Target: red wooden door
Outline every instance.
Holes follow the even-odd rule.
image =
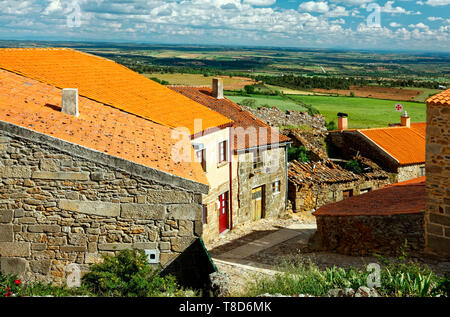
[[[228,229],[228,192],[225,193],[219,196],[219,233],[223,233],[224,231]]]

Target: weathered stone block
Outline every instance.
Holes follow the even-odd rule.
[[[158,244],[155,242],[135,242],[137,243],[133,243],[133,248],[136,249],[141,250],[152,249],[156,249]]]
[[[132,244],[130,243],[108,243],[104,244],[100,244],[98,245],[98,249],[101,251],[118,251],[128,249],[132,249]]]
[[[99,201],[87,201],[69,200],[61,199],[58,203],[58,208],[69,211],[76,212],[93,215],[109,217],[116,217],[120,215],[120,205],[112,203]]]
[[[2,209],[4,210],[0,210],[0,223],[8,223],[12,222],[14,211],[12,210]]]
[[[86,253],[85,256],[85,263],[88,264],[100,263],[102,261],[102,257],[101,254],[97,253]]]
[[[32,243],[31,245],[31,249],[34,251],[42,251],[46,249],[46,244],[44,243]]]
[[[40,162],[40,169],[43,171],[50,171],[55,172],[59,170],[59,168],[55,160],[51,159],[41,159]]]
[[[172,252],[173,251],[178,252],[182,252],[189,246],[194,242],[195,238],[193,237],[174,237],[170,239],[171,241]]]
[[[131,203],[126,203],[121,206],[121,218],[141,219],[156,220],[160,220],[164,219],[166,215],[165,206],[163,205],[139,204]]]
[[[27,268],[27,262],[25,259],[19,258],[12,258],[0,257],[0,271],[5,274],[17,274],[19,275],[25,273],[25,272]]]
[[[54,233],[59,232],[61,231],[61,227],[57,225],[32,225],[28,226],[28,232],[39,233]]]
[[[3,178],[30,178],[31,176],[31,168],[26,166],[2,166],[4,167],[0,167],[0,177]]]
[[[3,257],[25,257],[30,256],[30,243],[22,242],[0,242],[0,256]]]
[[[61,252],[65,252],[69,253],[74,252],[86,252],[87,250],[86,246],[74,246],[68,245],[66,246],[61,246],[60,249]]]
[[[33,272],[42,274],[46,275],[49,274],[50,270],[51,262],[49,259],[40,259],[42,260],[31,261],[30,263],[30,267]]]
[[[13,226],[11,225],[0,225],[0,242],[13,242],[14,237],[13,230]]]
[[[427,235],[427,248],[428,248],[434,251],[438,251],[440,253],[446,254],[448,257],[450,254],[450,238],[433,236],[434,235]]]
[[[24,218],[19,218],[18,221],[19,224],[35,224],[36,222],[36,218],[32,217],[22,217]]]
[[[170,250],[171,246],[170,242],[160,242],[159,244],[159,248],[161,251],[165,251]]]
[[[24,210],[22,209],[18,209],[14,210],[14,217],[16,218],[20,218],[24,216]]]
[[[32,174],[32,178],[35,179],[40,179],[61,180],[69,180],[84,181],[88,181],[89,179],[89,173],[85,172],[55,172],[41,171],[37,171]]]
[[[178,205],[170,205],[168,208],[169,216],[168,214],[169,219],[186,220],[200,220],[201,218],[202,213],[202,209],[200,205],[196,204],[180,204]]]
[[[181,191],[166,191],[168,190],[161,191],[156,190],[152,191],[147,192],[147,199],[149,203],[156,203],[154,204],[163,203],[190,203],[192,199],[191,198],[191,194]]]
[[[443,215],[432,213],[429,214],[429,219],[431,223],[442,224],[440,225],[450,226],[450,216]]]
[[[194,231],[194,225],[193,221],[187,220],[179,220],[179,230],[178,235],[181,236],[192,236]]]

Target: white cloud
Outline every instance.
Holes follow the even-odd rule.
[[[427,5],[435,7],[436,6],[443,6],[448,5],[450,4],[450,0],[428,0],[424,3]]]
[[[415,24],[411,24],[407,27],[413,28],[424,29],[429,29],[429,26],[425,25],[424,23],[420,22],[420,23]]]
[[[395,7],[393,5],[395,1],[387,1],[383,7],[381,7],[381,12],[393,14],[404,14],[408,15],[415,14],[420,14],[420,12],[417,12],[409,11],[399,6]]]
[[[311,1],[307,1],[309,2],[304,2],[299,5],[299,10],[300,10],[308,12],[313,12],[324,13],[329,11],[329,7],[327,2],[319,1],[320,2]]]
[[[401,26],[402,25],[396,22],[392,22],[388,25],[395,28],[397,28]]]
[[[345,8],[341,6],[338,6],[336,7],[327,13],[326,12],[325,16],[330,17],[336,17],[349,16],[349,12]]]
[[[430,21],[440,21],[445,19],[441,17],[436,17],[433,16],[426,18]]]
[[[242,2],[249,4],[249,5],[258,6],[270,6],[276,3],[276,0],[245,0]]]

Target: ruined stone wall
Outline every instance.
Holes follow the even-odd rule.
[[[426,233],[425,232],[426,248],[427,252],[450,258],[450,145],[449,141],[450,135],[450,105],[440,105],[428,104],[427,109],[426,154],[426,170],[427,178],[426,182],[427,198],[427,203],[425,215]]]
[[[373,255],[373,253],[385,255],[399,255],[407,240],[407,250],[411,252],[421,252],[424,245],[423,213],[405,214],[370,216],[353,216],[349,215],[341,216],[317,216],[317,231],[313,239],[315,248],[323,250],[335,251],[342,254],[351,255]]]
[[[401,182],[409,180],[423,176],[425,176],[425,164],[416,164],[414,165],[401,166],[398,168],[398,172],[395,179],[396,182]]]
[[[337,202],[343,200],[343,191],[348,190],[352,190],[353,196],[356,196],[360,194],[362,190],[368,189],[375,190],[390,184],[389,179],[379,179],[369,180],[361,179],[361,180],[343,183],[325,184],[304,184],[303,186],[299,186],[289,181],[289,199],[293,205],[293,210],[295,213],[302,212],[313,212],[322,206],[331,203]]]
[[[239,203],[239,208],[235,224],[251,221],[252,194],[252,190],[259,187],[264,186],[263,199],[263,218],[275,218],[285,210],[287,185],[286,182],[286,170],[287,166],[285,153],[286,149],[284,146],[279,148],[273,149],[265,151],[264,158],[264,166],[255,170],[253,164],[253,153],[243,153],[239,155],[238,178],[238,184],[237,192]],[[272,193],[273,182],[280,181],[280,193]]]
[[[202,234],[201,217],[202,194],[168,184],[184,181],[154,171],[147,177],[131,174],[122,169],[77,156],[74,151],[102,158],[108,156],[42,135],[36,138],[44,142],[37,142],[0,130],[0,267],[3,272],[20,273],[25,280],[37,280],[65,282],[67,265],[77,263],[83,272],[88,270],[89,265],[99,260],[102,253],[112,254],[124,248],[155,249],[160,252],[160,263],[164,265],[181,253],[194,240]],[[60,148],[65,146],[73,150],[69,153]],[[53,141],[60,144],[57,149],[51,145]],[[23,132],[33,137],[33,132]],[[118,160],[112,157],[104,160]]]

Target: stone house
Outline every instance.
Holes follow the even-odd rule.
[[[401,124],[394,126],[383,128],[361,129],[347,129],[347,118],[342,117],[338,118],[339,131],[330,131],[327,138],[327,143],[331,145],[337,157],[348,159],[356,155],[360,155],[373,161],[387,172],[391,173],[392,181],[399,182],[419,177],[425,175],[425,135],[426,123],[410,123],[410,117],[403,115],[401,118]]]
[[[361,174],[354,173],[343,168],[329,160],[310,163],[294,161],[289,163],[288,174],[289,186],[288,193],[294,212],[313,212],[324,205],[340,201],[344,199],[372,191],[385,186],[389,184],[389,175],[373,164],[365,167],[367,171]]]
[[[328,204],[320,208],[314,213],[317,223],[317,230],[311,241],[312,246],[317,249],[335,251],[339,253],[351,255],[370,255],[374,254],[395,255],[400,253],[406,242],[409,251],[421,253],[424,246],[424,211],[426,202],[425,193],[425,177],[398,183],[339,202]]]
[[[426,168],[427,174],[426,193],[427,201],[425,213],[425,236],[426,246],[425,251],[448,259],[450,258],[450,146],[449,142],[450,132],[450,90],[446,90],[432,97],[427,100],[427,123]]]
[[[25,278],[51,280],[64,284],[68,264],[76,263],[83,272],[92,263],[98,261],[101,253],[117,251],[124,248],[145,249],[152,263],[165,265],[174,259],[202,234],[203,197],[209,193],[209,183],[201,165],[196,161],[193,146],[198,138],[216,136],[215,142],[221,142],[226,152],[231,120],[124,67],[108,60],[68,49],[0,49],[0,263],[2,272],[20,272]],[[195,121],[196,116],[202,119],[200,127]],[[224,164],[222,170],[228,170],[228,164]]]
[[[273,218],[278,216],[286,209],[287,197],[287,154],[286,147],[290,143],[290,139],[282,135],[252,114],[228,99],[223,97],[223,85],[219,79],[213,79],[213,88],[177,86],[169,87],[175,91],[227,117],[233,121],[230,131],[230,166],[229,170],[231,182],[230,187],[230,195],[232,203],[228,206],[230,214],[227,228],[220,224],[220,208],[222,204],[220,200],[216,203],[206,204],[205,208],[204,227],[204,238],[208,240],[215,239],[220,234],[238,224],[263,218]]]

